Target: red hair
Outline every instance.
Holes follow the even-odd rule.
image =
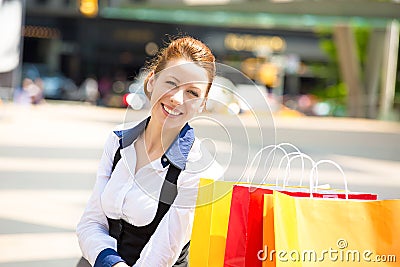
[[[210,49],[202,42],[192,37],[186,36],[171,41],[168,46],[160,50],[157,55],[150,63],[148,69],[150,72],[144,81],[144,91],[147,97],[150,99],[150,94],[147,89],[147,83],[150,77],[150,73],[153,72],[156,74],[164,70],[167,64],[170,60],[183,59],[190,61],[198,65],[206,70],[208,75],[208,81],[209,81],[206,93],[206,97],[210,89],[213,80],[215,75],[215,58]]]

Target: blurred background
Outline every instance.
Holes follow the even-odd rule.
[[[149,109],[142,85],[145,64],[170,37],[188,34],[205,42],[213,51],[219,63],[224,64],[210,96],[214,101],[207,104],[211,116],[225,127],[229,136],[211,121],[196,121],[196,134],[209,140],[218,160],[229,161],[225,179],[235,179],[262,145],[285,142],[292,143],[315,160],[330,159],[340,164],[346,173],[350,190],[377,193],[381,199],[400,198],[400,93],[399,34],[400,0],[394,0],[118,0],[0,0],[0,267],[31,266],[75,266],[81,254],[74,231],[94,184],[97,166],[106,138],[116,124],[145,117]],[[336,168],[323,166],[319,171],[322,183],[328,183],[336,188],[343,188],[342,178]],[[294,183],[307,174],[299,162],[292,162],[290,174]],[[275,161],[271,177],[283,177]],[[256,121],[249,110],[249,104],[260,114]],[[237,94],[245,95],[248,105],[239,99]],[[259,179],[270,170],[258,170]]]
[[[400,100],[400,79],[398,59],[400,1],[352,0],[348,1],[234,0],[205,1],[201,0],[31,0],[1,0],[0,86],[2,99],[24,102],[21,89],[29,87],[32,95],[40,88],[45,99],[84,101],[111,107],[126,107],[126,93],[138,91],[134,83],[144,64],[168,39],[168,35],[189,34],[206,42],[216,55],[218,62],[229,65],[241,71],[256,83],[263,87],[271,97],[278,97],[282,104],[277,111],[287,108],[305,115],[326,116],[345,116],[392,120],[399,120]],[[243,81],[232,76],[230,81],[240,88]],[[143,108],[137,102],[135,108]]]

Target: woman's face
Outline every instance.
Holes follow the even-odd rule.
[[[206,93],[209,81],[206,70],[192,62],[181,59],[177,59],[169,62],[163,70],[155,75],[153,74],[150,78],[147,85],[147,89],[151,94],[150,102],[152,109],[152,118],[166,128],[180,128],[197,114],[202,111],[205,103]]]

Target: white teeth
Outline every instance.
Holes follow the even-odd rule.
[[[172,110],[168,108],[167,108],[164,104],[163,107],[169,114],[174,115],[176,116],[181,114],[182,113],[178,112]]]

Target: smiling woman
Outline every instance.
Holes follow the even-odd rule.
[[[152,116],[157,122],[161,124],[167,129],[171,129],[176,134],[185,123],[195,116],[197,112],[203,108],[205,104],[205,100],[208,93],[208,86],[209,82],[206,70],[192,62],[183,59],[170,61],[166,66],[166,69],[156,74],[151,73],[147,85],[147,90],[151,95],[150,103],[152,107]]]
[[[200,177],[209,177],[222,178],[222,169],[217,162],[205,163],[203,168],[191,169],[191,163],[200,163],[204,153],[199,140],[195,138],[194,131],[187,122],[203,111],[211,85],[215,75],[215,59],[209,48],[201,42],[190,37],[183,37],[171,41],[167,47],[159,52],[149,67],[149,73],[144,82],[144,90],[151,103],[151,116],[129,128],[118,127],[110,135],[107,141],[98,171],[96,184],[86,209],[77,227],[78,239],[84,256],[88,261],[82,259],[78,266],[120,266],[186,266],[198,186]]]

